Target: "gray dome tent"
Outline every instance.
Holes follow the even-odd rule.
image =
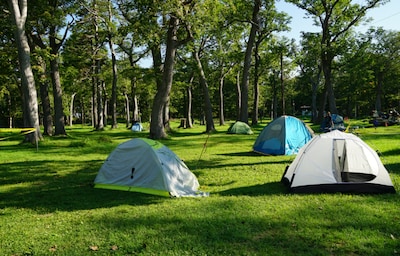
[[[101,167],[95,179],[95,188],[99,188],[128,191],[145,193],[169,197],[202,196],[208,196],[208,193],[198,191],[199,183],[195,175],[192,173],[181,159],[167,147],[159,142],[150,139],[140,138],[136,138],[120,144],[113,150]]]

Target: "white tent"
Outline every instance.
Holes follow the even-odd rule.
[[[199,185],[197,178],[188,168],[182,160],[166,146],[156,141],[142,138],[136,138],[118,145],[116,149],[110,154],[100,169],[95,179],[95,188],[100,188],[139,192],[164,196],[180,197],[189,196],[206,196],[209,194],[198,191]]]
[[[334,131],[316,136],[301,149],[295,159],[286,170],[282,178],[282,182],[288,186],[291,192],[300,193],[346,192],[351,193],[396,193],[389,175],[379,158],[376,152],[358,137],[352,134],[334,130]]]
[[[136,122],[132,125],[131,130],[134,132],[141,132],[143,129],[143,127],[141,123],[140,122]]]

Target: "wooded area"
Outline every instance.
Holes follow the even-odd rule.
[[[300,43],[282,36],[281,32],[290,30],[290,16],[276,9],[275,1],[261,0],[200,0],[137,1],[121,0],[36,0],[10,0],[1,3],[0,80],[0,127],[36,127],[37,133],[26,138],[32,142],[44,135],[66,135],[65,126],[79,123],[91,125],[98,131],[107,126],[114,128],[120,123],[125,123],[128,128],[135,122],[150,122],[150,138],[157,139],[166,137],[170,128],[169,123],[170,118],[186,118],[186,127],[191,127],[194,122],[204,124],[206,133],[216,130],[214,119],[218,119],[221,126],[226,119],[242,121],[254,125],[264,118],[273,118],[283,114],[302,115],[308,109],[312,120],[318,123],[326,110],[350,118],[370,116],[372,111],[383,112],[400,107],[400,90],[398,84],[400,77],[400,32],[373,28],[364,34],[356,33],[354,27],[364,22],[368,10],[384,4],[387,0],[350,1],[328,0],[311,1],[303,0],[286,0],[307,13],[321,29],[320,33],[303,32]]]

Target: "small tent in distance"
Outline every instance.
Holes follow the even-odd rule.
[[[315,137],[301,149],[293,162],[289,165],[282,178],[282,182],[287,185],[290,191],[296,193],[327,193],[331,192],[354,193],[396,193],[389,175],[386,169],[381,162],[377,153],[358,137],[352,134],[335,130]]]
[[[244,122],[238,121],[237,121],[231,125],[228,129],[227,133],[230,134],[253,134],[253,132],[248,124]]]
[[[143,131],[143,127],[141,123],[139,122],[134,122],[131,128],[131,131],[135,132],[139,132]]]
[[[268,155],[290,155],[297,154],[301,147],[305,145],[308,141],[312,139],[313,135],[313,131],[302,121],[295,117],[285,115],[275,119],[266,126],[259,135],[256,140],[253,146],[253,150],[258,153]]]
[[[95,179],[95,188],[100,188],[138,192],[151,194],[170,197],[201,196],[206,196],[209,194],[199,191],[199,183],[196,177],[188,168],[182,160],[166,146],[154,140],[142,138],[136,138],[118,145],[111,153],[101,167]]]

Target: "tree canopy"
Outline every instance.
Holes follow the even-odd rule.
[[[365,19],[368,10],[386,4],[386,0],[351,1],[327,0],[286,0],[304,11],[321,28],[320,32],[304,32],[299,43],[281,36],[281,32],[290,30],[290,18],[286,13],[277,11],[274,1],[255,0],[241,1],[232,0],[214,1],[207,0],[195,1],[190,0],[144,1],[107,0],[63,1],[40,0],[33,6],[26,4],[26,23],[12,26],[6,21],[13,17],[15,1],[9,0],[1,14],[3,31],[0,35],[1,66],[0,77],[0,127],[45,126],[44,135],[65,135],[64,125],[78,123],[92,125],[94,129],[100,130],[107,126],[114,127],[121,121],[129,127],[135,122],[150,122],[150,137],[157,139],[168,137],[170,118],[185,118],[187,129],[194,123],[204,124],[206,133],[219,129],[213,124],[216,117],[222,126],[226,119],[257,123],[259,118],[274,117],[284,114],[301,115],[303,106],[310,106],[313,121],[317,122],[324,110],[350,117],[370,116],[372,110],[383,112],[391,108],[400,108],[398,84],[400,74],[399,55],[399,32],[375,28],[361,35],[353,29]],[[21,45],[22,33],[14,32],[26,30],[26,42]],[[144,67],[138,64],[144,60],[151,65]],[[32,98],[37,100],[37,111],[33,106]],[[29,64],[33,73],[19,72],[29,70]]]

